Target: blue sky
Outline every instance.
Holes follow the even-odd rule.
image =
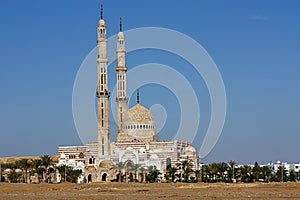
[[[300,111],[300,86],[299,82],[300,72],[300,50],[299,1],[278,1],[274,0],[240,1],[142,1],[134,0],[126,2],[122,1],[81,1],[77,0],[53,1],[21,1],[0,1],[0,71],[0,89],[1,93],[0,104],[0,156],[56,154],[58,145],[77,145],[81,144],[74,125],[72,114],[72,90],[77,71],[81,63],[87,55],[96,45],[96,28],[99,17],[99,9],[100,3],[104,4],[104,17],[107,24],[109,36],[118,33],[119,16],[123,16],[124,30],[147,26],[164,27],[179,31],[191,37],[201,44],[215,61],[223,78],[227,94],[227,116],[223,132],[214,149],[203,161],[212,162],[234,160],[239,163],[249,163],[282,160],[299,163],[300,159],[297,149],[300,141],[299,115]],[[185,75],[195,86],[194,88],[200,101],[202,126],[194,145],[198,148],[208,123],[210,115],[209,95],[201,78],[197,76],[185,61],[171,54],[152,50],[130,53],[127,58],[128,67],[151,62],[169,64]],[[141,88],[141,101],[147,108],[156,103],[160,103],[170,110],[167,122],[160,136],[164,138],[163,134],[175,131],[179,113],[171,110],[176,109],[176,100],[167,89],[154,85]],[[114,85],[114,65],[109,68],[111,76],[110,85]],[[112,137],[115,137],[114,128],[112,126]],[[168,107],[168,102],[172,102],[172,107]],[[135,103],[131,99],[130,106]]]

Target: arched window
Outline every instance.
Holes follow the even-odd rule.
[[[166,168],[168,171],[171,167],[171,158],[167,158],[166,161]]]

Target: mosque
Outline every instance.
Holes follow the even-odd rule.
[[[98,55],[96,59],[98,70],[97,90],[96,95],[98,102],[97,114],[98,118],[98,141],[88,143],[83,146],[64,146],[58,147],[59,160],[58,165],[66,165],[83,171],[83,175],[79,181],[80,183],[84,179],[88,182],[113,181],[128,180],[129,174],[126,169],[129,166],[138,166],[134,175],[136,180],[141,181],[145,181],[145,172],[154,167],[164,175],[170,167],[175,167],[177,163],[186,160],[192,163],[195,170],[200,168],[200,159],[196,152],[195,148],[191,146],[189,142],[177,140],[163,141],[159,140],[156,130],[156,124],[152,112],[139,103],[139,93],[137,96],[137,104],[129,109],[127,105],[128,101],[126,94],[126,73],[127,69],[126,62],[125,38],[122,29],[122,22],[120,18],[120,30],[118,34],[116,48],[117,64],[116,68],[117,82],[117,96],[116,100],[117,104],[117,138],[115,142],[110,141],[109,101],[110,94],[108,86],[108,68],[107,45],[107,35],[105,22],[103,18],[103,10],[101,5],[100,19],[97,28],[97,39]],[[117,166],[122,166],[123,174]]]

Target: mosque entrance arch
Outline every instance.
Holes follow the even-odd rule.
[[[105,172],[102,176],[102,181],[104,181],[105,182],[107,178],[107,174]]]
[[[88,183],[92,182],[92,175],[90,173],[88,176]]]

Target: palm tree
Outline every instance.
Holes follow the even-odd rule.
[[[241,180],[243,182],[249,182],[251,181],[250,176],[252,170],[250,166],[246,165],[245,165],[240,168],[241,170],[241,177],[242,175]]]
[[[176,175],[176,171],[177,173],[178,168],[174,167],[170,167],[167,172],[169,176],[170,178],[171,176],[171,181],[174,182]]]
[[[255,179],[255,181],[258,181],[259,177],[260,179],[261,172],[261,168],[256,161],[255,164],[252,170],[253,175]]]
[[[216,182],[218,179],[218,171],[219,171],[217,163],[212,163],[210,164],[209,165],[210,180],[211,181],[212,181]]]
[[[265,180],[265,182],[269,182],[270,178],[270,177],[272,173],[271,168],[270,170],[269,166],[263,166],[261,169],[262,174]]]
[[[231,170],[230,173],[230,180],[234,181],[233,180],[233,179],[235,176],[234,172],[235,174],[234,170],[236,163],[234,160],[230,160],[229,162],[228,160],[228,165],[229,165]]]
[[[43,155],[45,156],[41,156],[40,158],[42,161],[42,163],[41,163],[44,168],[46,172],[46,176],[48,177],[48,168],[51,167],[49,166],[53,164],[53,160],[51,156],[47,155]],[[43,176],[44,181],[45,181],[45,177]]]
[[[135,164],[131,166],[131,170],[135,173],[135,181],[138,181],[138,171],[141,165],[139,164]]]
[[[190,162],[186,160],[179,162],[177,165],[178,168],[182,170],[184,177],[184,181],[187,182],[188,182],[189,176],[191,172],[194,172],[192,168],[193,166],[194,165]]]
[[[226,180],[225,179],[224,175],[226,170],[227,170],[228,166],[227,163],[223,162],[219,163],[218,164],[218,168],[221,175],[221,176],[222,181]]]
[[[24,180],[26,180],[23,182],[28,183],[27,181],[28,175],[28,170],[31,166],[31,162],[27,159],[22,159],[18,161],[20,168],[24,171],[25,169],[25,178]]]
[[[195,181],[197,182],[201,181],[201,170],[195,170],[195,174],[196,180]]]
[[[148,169],[148,173],[146,177],[146,180],[150,182],[150,183],[157,182],[158,180],[159,175],[161,174],[159,170],[156,169],[156,166],[149,166]]]
[[[40,159],[32,159],[31,161],[32,165],[33,175],[35,172],[38,176],[42,176],[44,172],[44,170],[41,166],[42,164],[42,160]]]
[[[10,182],[15,183],[19,182],[20,181],[19,178],[23,175],[21,173],[17,172],[14,170],[13,170],[8,174],[7,178],[8,178]]]
[[[119,177],[118,182],[122,182],[122,178],[123,174],[122,172],[125,167],[124,163],[122,162],[117,163],[114,167],[116,168],[114,169],[117,169],[119,173]]]
[[[63,180],[66,181],[66,172],[65,174],[66,170],[66,165],[61,165],[57,166],[57,169],[61,176],[62,178],[63,176]]]
[[[209,169],[209,165],[202,165],[201,170],[201,177],[202,181],[208,183],[209,181],[210,170]]]
[[[142,182],[144,182],[146,178],[145,177],[147,170],[147,168],[145,167],[140,167],[140,171],[142,175],[141,183]]]

